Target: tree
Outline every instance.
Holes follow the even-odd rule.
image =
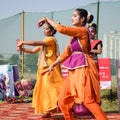
[[[38,54],[26,54],[25,57],[25,68],[24,66],[25,70],[25,71],[32,72],[34,72],[35,73],[37,69],[37,66]]]
[[[0,54],[0,65],[7,64],[8,62],[8,60],[4,58],[4,56]]]
[[[8,62],[9,60],[9,64],[14,65],[18,65],[19,69],[21,65],[19,55],[18,54],[14,54],[9,58]]]

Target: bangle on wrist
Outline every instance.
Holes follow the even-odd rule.
[[[57,22],[56,21],[54,26],[53,26],[56,31],[56,28],[59,23]]]
[[[52,64],[50,67],[49,67],[51,71],[53,71],[54,67]]]
[[[51,66],[52,67],[54,67],[53,63]]]
[[[54,67],[52,67],[51,69],[53,72],[54,68]]]

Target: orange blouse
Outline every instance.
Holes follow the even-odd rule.
[[[70,56],[72,52],[69,46],[73,36],[78,38],[80,43],[82,46],[83,51],[88,54],[89,50],[88,49],[88,31],[86,27],[78,27],[74,28],[76,27],[63,26],[59,24],[58,23],[56,27],[57,31],[58,31],[63,34],[70,36],[71,36],[70,40],[67,45],[63,53],[60,57],[60,59],[64,61],[65,60]]]

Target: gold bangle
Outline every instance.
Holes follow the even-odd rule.
[[[54,69],[54,67],[52,67],[51,70],[52,72]]]
[[[52,65],[48,68],[52,71],[54,70],[54,66]]]
[[[53,27],[56,31],[57,24],[56,22],[55,25]]]

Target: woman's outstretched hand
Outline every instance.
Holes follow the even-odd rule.
[[[21,47],[23,44],[23,43],[20,39],[17,43],[17,47]]]
[[[45,23],[46,19],[45,17],[39,20],[37,25],[39,29],[44,23]]]
[[[16,39],[17,52],[21,51],[22,45],[22,41],[18,39]]]
[[[19,39],[16,39],[16,45],[17,49],[16,49],[18,53],[20,50],[20,46],[18,46],[18,45],[20,41]]]
[[[44,75],[47,73],[50,74],[53,70],[53,66],[50,66],[50,67],[44,70],[41,74]]]

